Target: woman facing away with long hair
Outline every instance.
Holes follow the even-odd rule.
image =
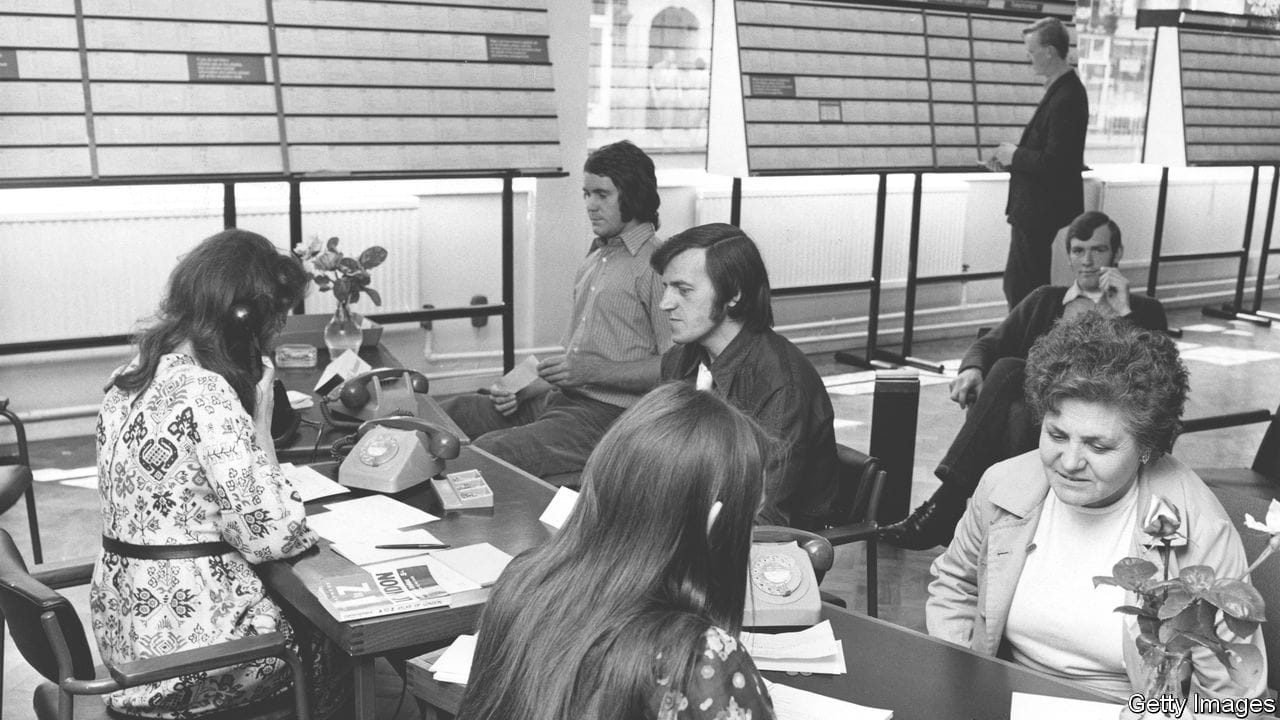
[[[134,661],[279,629],[310,664],[317,718],[332,710],[341,696],[327,666],[331,657],[318,637],[297,637],[250,565],[296,555],[315,544],[301,499],[278,467],[270,432],[273,369],[263,360],[289,311],[304,294],[308,278],[296,259],[283,254],[261,235],[232,228],[207,238],[177,263],[155,320],[138,338],[138,357],[111,381],[100,412],[96,431],[103,547],[96,566],[90,596],[93,629],[103,658],[112,663]],[[111,709],[131,716],[194,717],[267,700],[287,691],[291,675],[283,661],[270,658],[114,693],[107,698]]]
[[[753,519],[762,500],[765,437],[752,421],[717,397],[680,383],[652,390],[617,420],[591,455],[584,470],[582,494],[563,528],[549,542],[514,559],[497,584],[481,618],[477,650],[458,720],[528,720],[727,717],[773,719],[772,706],[757,669],[735,639],[741,626]]]

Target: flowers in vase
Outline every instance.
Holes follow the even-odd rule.
[[[384,262],[389,254],[384,248],[376,245],[368,247],[356,257],[346,256],[338,248],[339,240],[338,236],[330,237],[323,246],[318,236],[313,236],[309,246],[296,248],[294,252],[302,262],[321,292],[333,292],[335,298],[341,306],[346,306],[359,300],[362,293],[367,295],[375,305],[381,306],[380,294],[370,286],[371,277],[369,271]]]

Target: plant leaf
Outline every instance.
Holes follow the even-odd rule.
[[[342,254],[331,251],[327,251],[317,256],[314,262],[316,269],[323,271],[332,271],[337,269],[338,263],[342,258]]]
[[[1251,687],[1258,679],[1261,674],[1263,665],[1262,654],[1255,645],[1243,643],[1235,643],[1230,645],[1229,653],[1230,662],[1226,664],[1230,676],[1233,682],[1242,687]]]
[[[1194,565],[1182,569],[1179,575],[1180,580],[1184,583],[1187,590],[1197,597],[1202,596],[1204,592],[1210,588],[1216,578],[1216,572],[1212,567],[1205,565]]]
[[[320,288],[322,290],[327,290],[332,282],[331,278],[326,275],[318,273],[312,276],[314,280]]]
[[[353,303],[357,302],[360,298],[360,289],[358,286],[352,285],[352,287],[348,301],[349,303]]]
[[[1128,590],[1138,591],[1141,587],[1142,582],[1155,575],[1158,570],[1157,566],[1149,561],[1134,557],[1126,557],[1117,562],[1113,568],[1113,575],[1118,585]]]
[[[1093,579],[1094,587],[1096,588],[1103,585],[1112,586],[1119,586],[1119,584],[1112,576],[1094,576]]]
[[[1132,605],[1123,605],[1115,608],[1113,612],[1129,615],[1142,616],[1144,613],[1143,609]]]
[[[359,257],[359,262],[365,269],[371,269],[381,264],[386,260],[388,253],[383,247],[374,245],[364,250]]]
[[[1203,596],[1227,614],[1241,619],[1261,622],[1265,620],[1265,601],[1257,590],[1243,580],[1218,580]]]
[[[375,305],[381,307],[381,301],[380,294],[371,287],[363,287],[364,291]]]
[[[1176,588],[1169,591],[1164,602],[1158,610],[1157,617],[1161,620],[1166,620],[1174,617],[1178,615],[1192,603],[1196,598],[1184,588]]]
[[[346,276],[353,276],[358,274],[362,271],[359,264],[355,259],[348,257],[342,257],[337,264],[337,269]]]
[[[326,246],[326,249],[330,251],[335,251],[339,242],[339,237],[333,236],[328,239]]]
[[[1256,621],[1237,618],[1230,614],[1224,612],[1223,617],[1228,628],[1232,633],[1241,638],[1249,638],[1256,631],[1260,624]]]
[[[352,285],[349,279],[345,277],[341,277],[336,280],[333,285],[333,291],[336,298],[341,302],[351,302]]]

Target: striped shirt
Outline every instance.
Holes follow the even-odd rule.
[[[661,277],[650,267],[650,258],[656,246],[654,226],[643,222],[620,235],[609,239],[597,238],[575,278],[571,324],[562,342],[567,356],[588,355],[614,362],[624,362],[656,358],[672,346],[670,325],[664,313],[658,308],[662,295]],[[580,395],[623,408],[630,407],[641,394],[616,389],[604,384],[591,384],[564,390],[567,396]]]

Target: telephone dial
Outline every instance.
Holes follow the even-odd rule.
[[[458,437],[441,427],[415,417],[389,417],[369,421],[362,424],[356,434],[356,443],[339,467],[338,479],[342,485],[387,493],[396,493],[420,484],[444,471],[445,460],[456,458],[461,450]]]
[[[429,385],[427,377],[418,371],[396,368],[381,368],[357,375],[346,381],[325,397],[326,418],[337,427],[355,427],[364,422],[395,415],[416,415],[418,411],[416,394],[427,394]]]
[[[749,627],[810,626],[820,621],[821,607],[820,591],[809,555],[794,541],[785,543],[755,543],[751,546],[748,569],[748,595],[744,613],[743,625]]]

